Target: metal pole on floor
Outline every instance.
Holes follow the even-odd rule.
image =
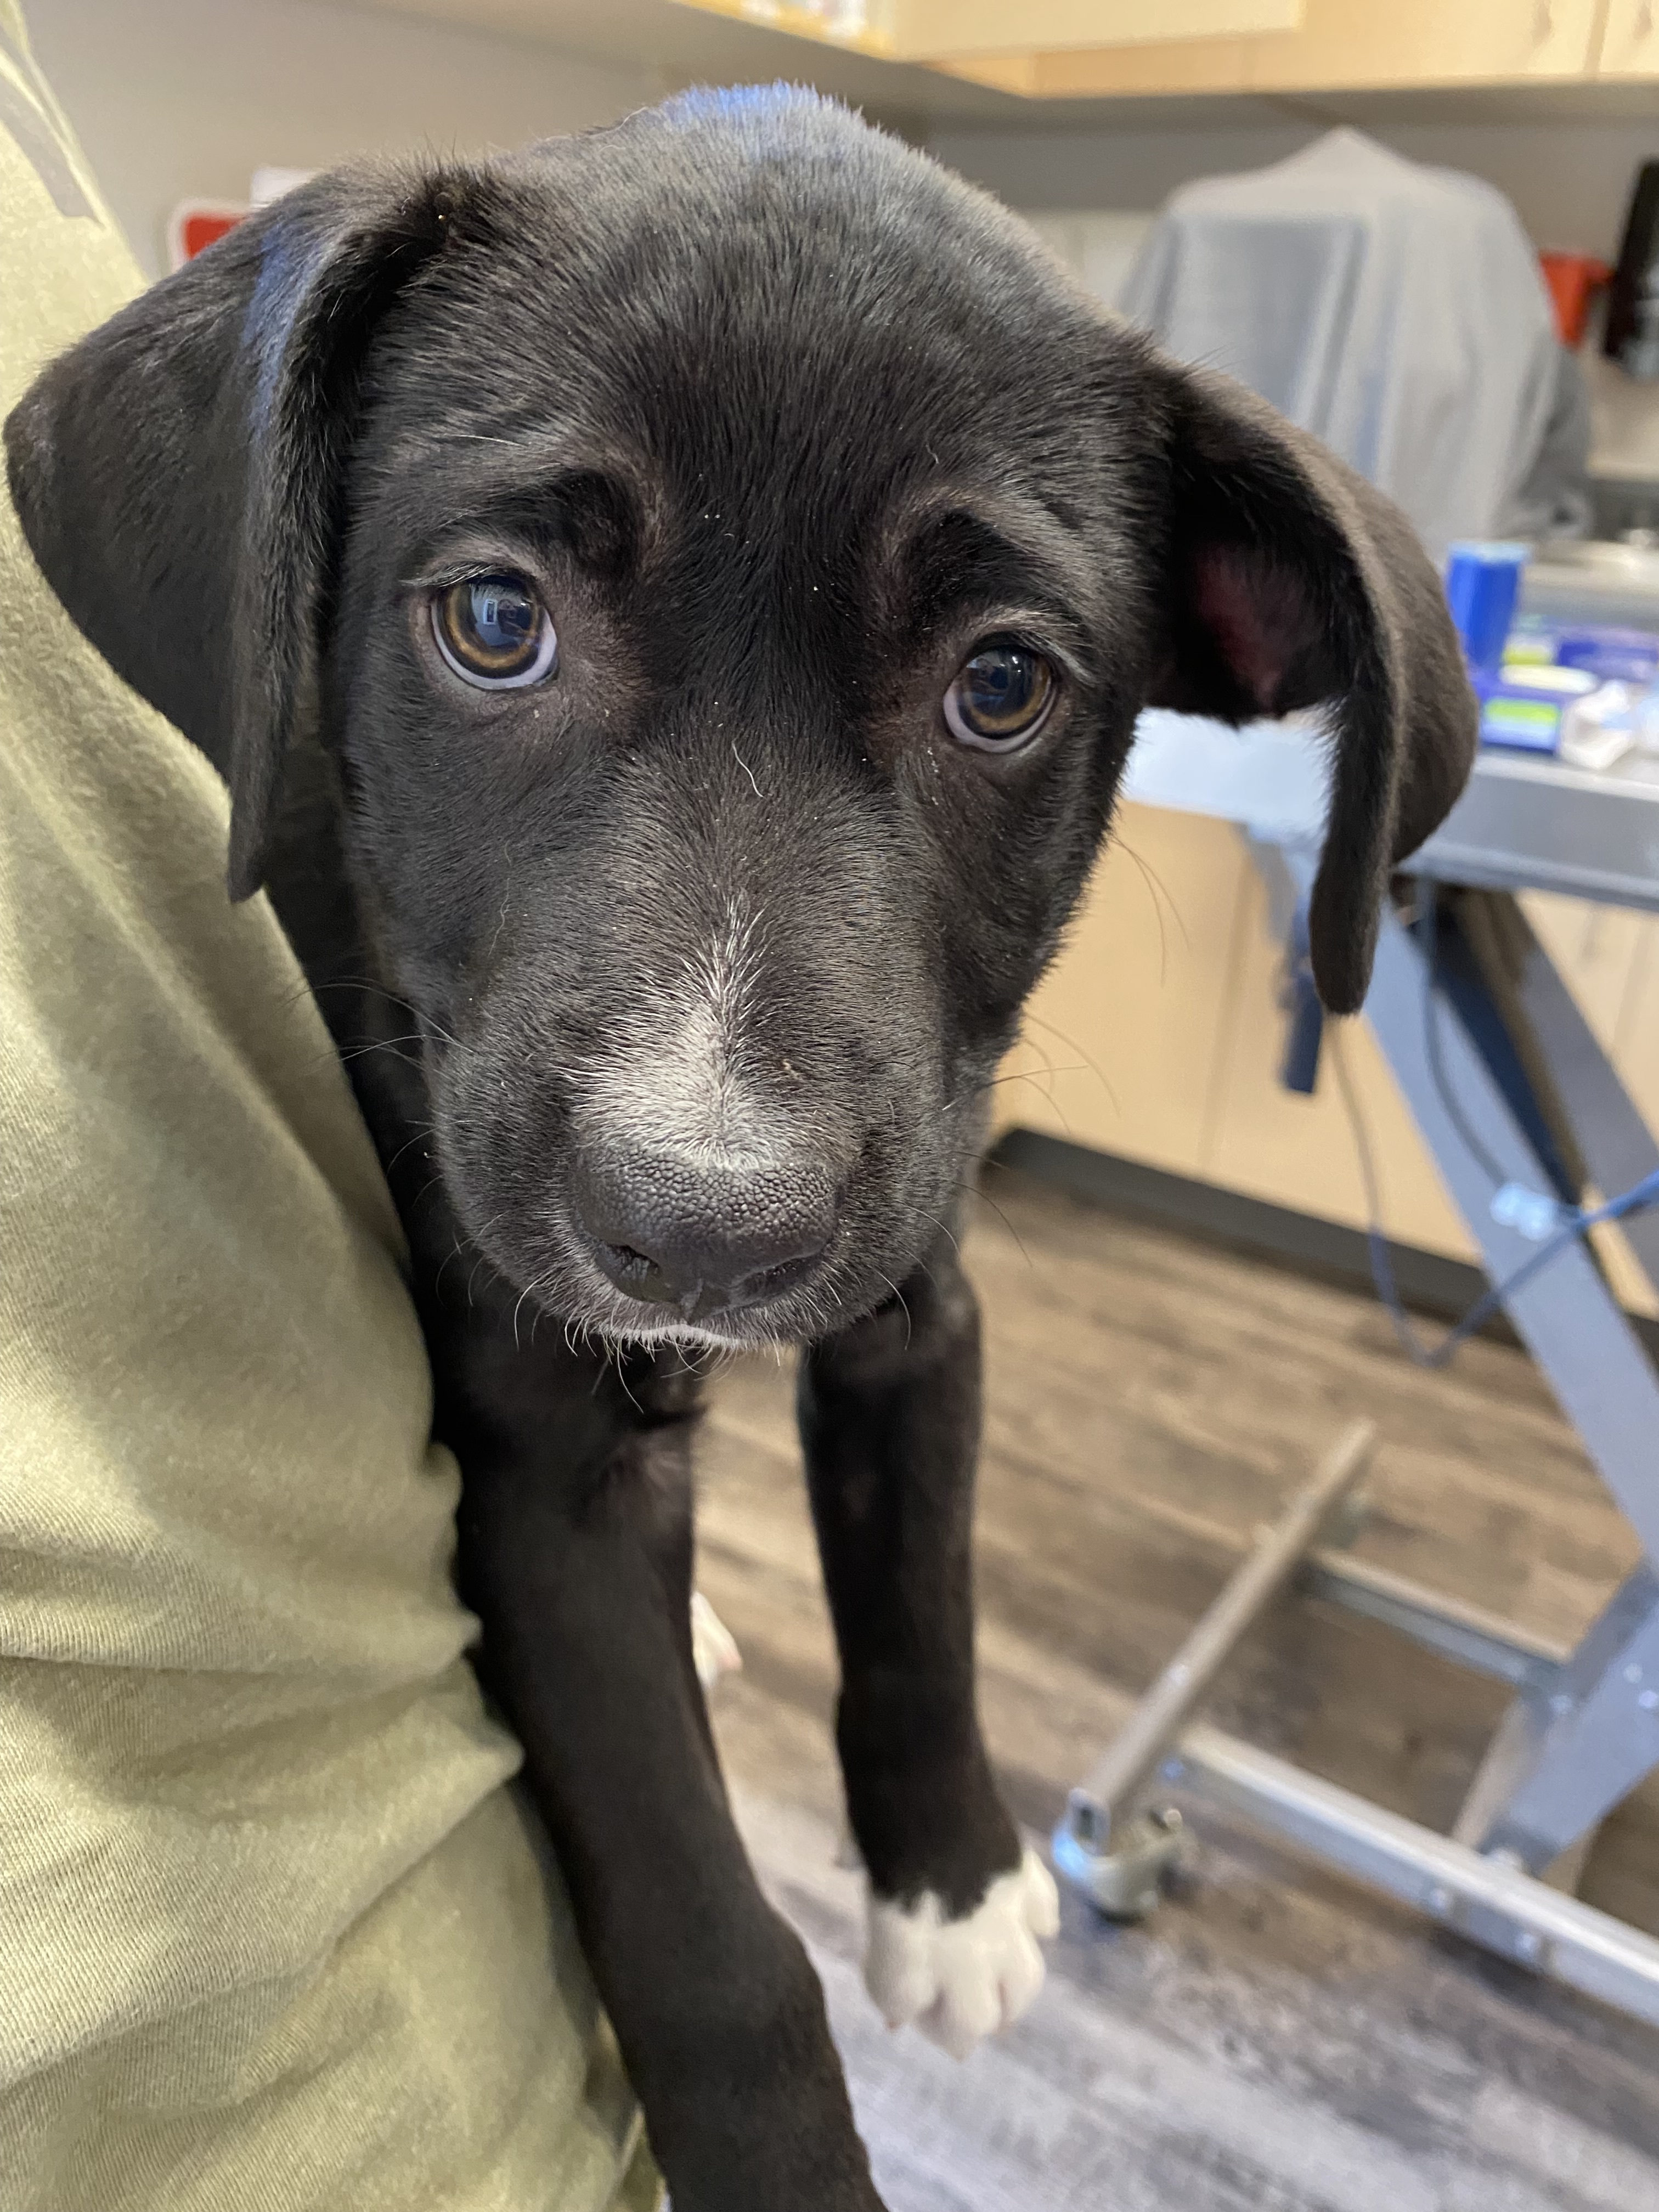
[[[1377,1443],[1375,1426],[1362,1419],[1347,1428],[1279,1520],[1268,1527],[1136,1708],[1127,1724],[1070,1798],[1066,1817],[1054,1838],[1056,1863],[1103,1910],[1118,1917],[1138,1917],[1155,1901],[1161,1876],[1177,1847],[1179,1822],[1158,1811],[1128,1819],[1182,1729],[1208,1692],[1243,1637],[1296,1573],[1370,1463]]]

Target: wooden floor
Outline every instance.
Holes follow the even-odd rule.
[[[747,1669],[717,1699],[717,1724],[738,1807],[763,1880],[811,1946],[891,2212],[1659,2212],[1659,2034],[1528,1976],[1237,1830],[1206,1821],[1199,1875],[1144,1929],[1114,1930],[1070,1899],[1045,1993],[1025,2023],[960,2069],[911,2033],[889,2036],[858,1984],[858,1883],[834,1864],[840,1806],[828,1731],[833,1663],[790,1419],[789,1374],[760,1363],[723,1376],[703,1451],[700,1582],[743,1644]],[[1563,1638],[1577,1635],[1634,1559],[1634,1546],[1525,1356],[1492,1341],[1468,1346],[1448,1374],[1412,1369],[1370,1300],[1123,1221],[1001,1172],[968,1243],[988,1321],[988,1415],[980,1517],[982,1698],[988,1736],[1012,1804],[1036,1834],[1047,1834],[1074,1781],[1235,1564],[1237,1541],[1275,1510],[1345,1419],[1368,1413],[1383,1435],[1362,1554]],[[1255,1636],[1212,1717],[1389,1806],[1446,1826],[1501,1707],[1501,1692],[1348,1616],[1290,1598]],[[1589,1899],[1659,1932],[1659,1787],[1652,1783],[1603,1829],[1582,1887]]]

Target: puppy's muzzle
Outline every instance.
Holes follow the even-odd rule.
[[[575,1214],[598,1267],[617,1289],[644,1305],[674,1309],[687,1322],[763,1303],[798,1286],[822,1258],[834,1237],[839,1194],[830,1175],[812,1165],[745,1169],[669,1155],[609,1151],[583,1158],[572,1182]]]

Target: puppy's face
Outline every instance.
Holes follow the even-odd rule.
[[[523,242],[412,287],[380,330],[348,478],[341,605],[326,658],[327,716],[347,769],[354,858],[386,977],[421,1014],[441,1164],[465,1225],[501,1271],[558,1315],[633,1336],[670,1329],[729,1341],[814,1334],[879,1302],[945,1231],[981,1125],[986,1085],[1088,866],[1146,684],[1154,445],[1095,322],[1018,234],[906,166],[902,196],[853,189],[837,164],[805,161],[784,204],[763,167],[698,196],[602,194],[572,237],[561,167],[524,176]]]
[[[11,483],[30,542],[70,611],[121,671],[219,762],[233,787],[232,889],[258,887],[277,821],[283,749],[297,732],[337,762],[350,872],[381,976],[416,1012],[441,1171],[464,1226],[507,1279],[554,1314],[612,1334],[736,1341],[823,1334],[884,1299],[945,1234],[982,1124],[985,1089],[1097,850],[1139,709],[1150,701],[1241,719],[1329,702],[1334,757],[1330,830],[1310,919],[1315,971],[1329,1005],[1358,1004],[1388,867],[1441,818],[1468,769],[1474,714],[1433,571],[1388,504],[1237,387],[1176,367],[1073,290],[1022,225],[925,161],[805,95],[701,96],[477,170],[325,177],[240,229],[51,368],[6,425]]]

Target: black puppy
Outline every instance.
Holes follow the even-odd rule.
[[[1011,216],[838,108],[783,91],[685,97],[617,127],[483,165],[329,174],[255,218],[51,367],[6,425],[12,488],[32,546],[75,622],[219,766],[232,789],[231,893],[269,888],[342,1046],[382,1041],[350,1067],[407,1227],[445,1437],[464,1468],[459,1571],[483,1622],[483,1665],[523,1747],[678,2212],[843,2212],[878,2205],[805,1953],[763,1900],[731,1824],[690,1658],[690,1438],[707,1347],[800,1341],[802,1434],[843,1671],[837,1731],[850,1818],[872,1882],[872,1987],[960,2051],[1030,1998],[1054,1892],[1000,1803],[975,1716],[969,1530],[979,1395],[976,1313],[952,1234],[988,1083],[1100,845],[1139,709],[1151,701],[1239,720],[1328,702],[1333,800],[1311,923],[1316,976],[1331,1008],[1358,1006],[1389,867],[1444,815],[1470,763],[1474,714],[1435,575],[1403,520],[1362,483],[1230,383],[1175,366],[1077,292]]]

